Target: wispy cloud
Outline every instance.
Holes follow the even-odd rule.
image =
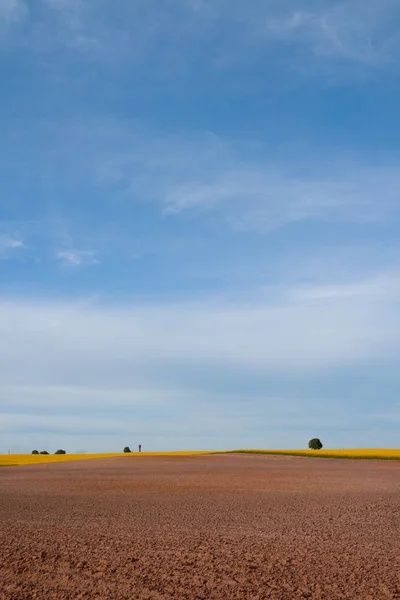
[[[141,147],[141,154],[137,156],[135,146],[125,155],[118,155],[118,150],[109,161],[106,157],[99,157],[98,169],[105,184],[117,185],[124,190],[127,197],[154,201],[161,205],[163,212],[168,215],[176,215],[185,211],[198,211],[215,213],[219,220],[236,229],[275,230],[293,222],[335,220],[344,222],[355,220],[380,220],[397,213],[397,191],[400,186],[400,179],[397,168],[364,165],[351,161],[348,165],[339,163],[334,156],[330,170],[317,160],[303,165],[290,161],[283,162],[261,152],[257,159],[251,161],[242,155],[241,143],[227,144],[218,139],[185,141],[148,139]],[[246,140],[242,145],[245,153]]]
[[[92,177],[98,177],[101,184],[115,186],[128,198],[152,201],[160,204],[165,215],[176,215],[185,211],[213,212],[222,221],[236,229],[274,230],[293,222],[334,220],[341,221],[380,220],[397,213],[400,178],[396,159],[390,157],[384,166],[375,165],[367,158],[363,161],[351,159],[345,161],[336,155],[304,159],[290,152],[281,157],[272,155],[268,147],[259,146],[256,157],[250,150],[257,141],[249,139],[230,141],[212,135],[206,135],[189,138],[159,137],[149,133],[131,131],[129,144],[121,143],[127,133],[127,128],[113,150],[115,136],[121,124],[111,124],[100,131],[100,146],[107,147],[107,154],[92,155]],[[97,138],[97,132],[93,129],[89,135]]]
[[[28,14],[28,10],[26,2],[23,0],[2,0],[0,4],[0,25],[2,21],[3,22],[11,24],[19,21],[25,18]]]
[[[394,59],[400,49],[400,37],[395,23],[400,19],[400,12],[397,4],[391,0],[387,0],[381,3],[367,3],[356,0],[351,0],[343,2],[328,2],[303,4],[299,2],[292,4],[292,9],[267,19],[266,33],[270,38],[274,38],[282,42],[301,45],[321,59],[326,58],[345,60],[377,67],[386,64]]]
[[[99,261],[96,257],[95,253],[91,251],[87,251],[77,250],[67,249],[69,250],[61,250],[56,253],[56,258],[65,266],[71,267],[75,267],[87,265],[92,265],[99,264]]]
[[[21,239],[5,234],[0,234],[0,259],[5,259],[10,258],[15,255],[15,251],[25,248],[24,243]]]
[[[29,135],[35,135],[36,143],[46,160],[39,163],[27,145],[23,160],[31,166],[27,170],[45,198],[48,186],[43,186],[44,176],[54,182],[51,195],[63,192],[74,194],[84,186],[90,186],[104,207],[153,203],[167,216],[174,218],[187,211],[207,213],[219,222],[236,230],[272,231],[290,224],[308,221],[377,222],[398,216],[398,192],[400,180],[396,157],[389,156],[384,165],[374,164],[370,157],[344,160],[336,154],[301,159],[298,151],[275,157],[267,146],[259,146],[256,156],[249,151],[255,140],[228,141],[214,135],[162,136],[124,121],[99,121],[87,125],[79,122],[39,123],[30,129]],[[73,247],[82,243],[65,234],[65,220],[57,218],[64,223],[61,243]],[[54,197],[43,202],[44,210],[58,205]],[[77,255],[71,261],[85,259],[85,254]],[[5,162],[10,159],[12,148],[10,144]],[[66,254],[58,258],[69,259]]]
[[[400,53],[400,37],[398,33],[399,11],[398,4],[393,0],[365,3],[358,0],[311,2],[293,0],[283,3],[272,0],[254,2],[217,0],[199,2],[175,1],[157,2],[150,0],[146,3],[123,0],[119,3],[117,13],[111,0],[101,2],[74,0],[38,0],[35,16],[31,17],[29,29],[24,32],[25,42],[35,51],[48,53],[62,47],[78,52],[81,57],[116,65],[122,61],[137,64],[152,64],[154,76],[175,78],[178,73],[189,71],[200,56],[215,71],[241,69],[256,62],[272,72],[276,69],[276,44],[280,45],[279,69],[292,75],[296,70],[304,75],[320,72],[323,64],[332,69],[335,61],[355,66],[381,68],[394,64]],[[21,0],[3,0],[0,15],[9,20],[17,20],[26,15],[26,4]]]
[[[379,219],[397,211],[397,191],[400,181],[395,170],[390,173],[385,169],[366,169],[362,166],[354,169],[352,173],[345,168],[340,168],[325,179],[316,173],[312,176],[307,173],[308,167],[302,175],[295,175],[277,163],[266,161],[264,166],[246,168],[239,164],[237,168],[216,174],[215,179],[210,179],[209,173],[198,173],[197,179],[180,184],[171,182],[163,195],[166,213],[174,214],[187,210],[222,210],[227,218],[227,222],[237,229],[275,230],[293,222],[335,220],[343,221]],[[377,203],[379,197],[383,200]]]
[[[88,54],[93,57],[100,58],[105,50],[101,45],[106,42],[106,38],[112,37],[111,33],[112,27],[107,21],[113,11],[108,9],[107,2],[99,4],[80,0],[40,0],[42,11],[42,25],[47,26],[47,44],[56,46],[63,45],[82,54]],[[45,49],[42,44],[42,50]]]

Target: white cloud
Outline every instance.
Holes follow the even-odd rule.
[[[11,236],[7,234],[0,234],[0,259],[6,259],[10,258],[14,255],[15,251],[25,248],[23,241],[21,239]]]
[[[3,244],[2,243],[3,248],[8,249],[22,248],[24,246],[23,242],[19,240],[9,239],[8,240],[6,239]]]
[[[52,381],[54,385],[67,374],[73,384],[81,378],[92,386],[98,380],[97,387],[115,385],[116,380],[133,382],[144,365],[217,365],[231,367],[268,369],[280,372],[312,372],[392,357],[400,342],[398,331],[400,316],[397,306],[400,285],[398,276],[387,276],[336,287],[332,294],[314,287],[307,292],[302,288],[283,290],[267,302],[268,292],[250,304],[237,305],[233,302],[212,301],[202,304],[193,303],[107,308],[97,306],[9,303],[3,302],[0,308],[2,345],[0,349],[3,382],[21,382],[26,377],[33,377],[37,384]]]
[[[62,250],[57,252],[56,257],[64,266],[74,267],[99,264],[99,260],[95,257],[95,253],[90,251],[86,251],[74,250],[68,249],[70,250]]]

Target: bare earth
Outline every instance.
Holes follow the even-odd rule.
[[[343,460],[249,455],[222,455],[216,456],[116,458],[22,467],[0,468],[0,598],[9,600],[99,598],[116,600],[207,599],[295,600],[304,598],[329,600],[350,599],[400,599],[400,462]]]

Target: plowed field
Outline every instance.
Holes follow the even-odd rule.
[[[9,600],[98,598],[116,600],[224,599],[331,600],[347,599],[372,600],[400,599],[400,462],[323,459],[261,455],[199,455],[183,457],[148,457],[116,458],[0,468],[0,598]]]

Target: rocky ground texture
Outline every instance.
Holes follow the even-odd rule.
[[[192,600],[281,600],[400,599],[400,462],[322,459],[250,455],[212,455],[184,457],[125,457],[33,466],[0,468],[0,600],[68,600],[72,599],[155,600],[185,599]]]

